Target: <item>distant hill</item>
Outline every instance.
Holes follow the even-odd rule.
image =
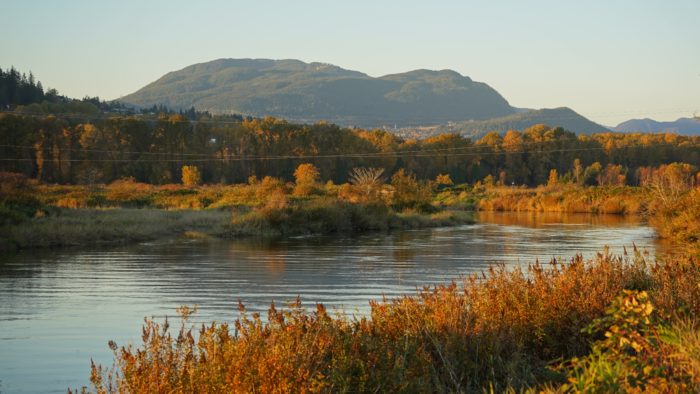
[[[325,120],[343,125],[374,127],[385,125],[409,126],[439,124],[470,119],[481,120],[513,114],[515,111],[501,95],[485,83],[476,82],[451,70],[434,71],[418,70],[375,78],[362,73],[323,63],[307,63],[296,60],[242,59],[220,59],[205,63],[197,64],[169,73],[134,93],[119,99],[124,103],[144,107],[162,104],[175,110],[193,108],[214,113],[239,113],[252,116],[274,116],[302,122]]]
[[[578,134],[588,134],[611,131],[605,127],[591,121],[567,107],[533,110],[521,110],[517,113],[486,120],[457,122],[441,126],[409,129],[408,127],[397,132],[404,137],[423,138],[447,132],[459,134],[474,139],[478,139],[492,130],[503,134],[509,130],[523,130],[537,124],[543,124],[553,127],[560,127]]]
[[[663,122],[656,121],[652,119],[646,118],[644,119],[634,119],[623,122],[612,129],[615,131],[628,133],[633,132],[647,132],[652,133],[671,132],[683,135],[691,135],[695,136],[700,135],[700,120],[691,118],[679,118],[677,121]]]

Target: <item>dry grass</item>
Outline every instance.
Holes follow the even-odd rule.
[[[571,185],[561,185],[554,187],[541,187],[529,189],[503,187],[489,188],[485,190],[476,208],[487,211],[520,211],[587,213],[616,214],[640,214],[645,212],[650,205],[652,199],[648,192],[642,188],[618,186],[614,187],[582,187]]]
[[[0,235],[10,240],[18,248],[40,247],[81,246],[99,244],[123,244],[133,242],[146,241],[168,236],[179,235],[187,231],[194,231],[217,235],[222,233],[224,225],[230,220],[230,212],[215,210],[197,211],[189,210],[127,209],[83,209],[75,210],[67,209],[57,214],[33,218],[12,226],[0,227]]]

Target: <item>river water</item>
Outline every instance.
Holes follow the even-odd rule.
[[[448,282],[469,274],[480,272],[493,263],[502,263],[510,267],[557,258],[569,259],[578,252],[589,258],[608,245],[613,253],[621,254],[624,246],[631,250],[633,243],[653,256],[660,246],[655,243],[653,230],[636,219],[612,216],[545,214],[479,213],[477,225],[375,234],[352,237],[302,237],[273,242],[256,240],[234,241],[174,239],[115,248],[90,248],[49,251],[26,251],[10,256],[0,256],[0,393],[61,392],[88,384],[90,359],[111,366],[112,355],[106,344],[111,338],[121,345],[138,342],[143,318],[173,316],[178,305],[199,305],[195,322],[228,321],[235,319],[238,299],[244,303],[249,311],[265,311],[273,299],[278,307],[300,296],[304,305],[310,307],[319,302],[331,308],[342,308],[344,313],[360,315],[368,312],[368,300],[413,293],[421,286]]]

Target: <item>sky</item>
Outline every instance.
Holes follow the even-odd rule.
[[[517,108],[548,108],[566,106],[603,125],[613,125],[631,118],[675,119],[700,114],[700,0],[630,1],[614,0],[558,1],[378,1],[277,1],[81,0],[0,0],[0,68],[13,66],[22,71],[31,71],[43,84],[71,97],[98,96],[103,99],[114,99],[133,92],[170,71],[219,58],[267,58],[325,62],[377,76],[419,69],[451,69],[493,87]]]

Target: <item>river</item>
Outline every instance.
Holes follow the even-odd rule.
[[[502,263],[510,267],[557,258],[569,259],[578,252],[589,258],[607,245],[613,253],[621,254],[624,246],[631,250],[633,243],[653,256],[660,246],[655,243],[653,230],[635,218],[614,216],[547,214],[479,213],[477,225],[371,234],[354,237],[302,237],[278,241],[240,240],[236,241],[173,239],[114,248],[90,248],[47,251],[26,251],[10,256],[0,256],[0,393],[61,392],[88,384],[90,360],[111,366],[112,356],[106,342],[112,338],[120,345],[138,343],[144,316],[173,316],[178,305],[199,305],[195,322],[230,321],[237,317],[236,306],[239,299],[251,311],[265,311],[273,299],[279,307],[299,296],[305,306],[320,302],[330,308],[342,308],[344,313],[361,315],[368,312],[368,300],[411,293],[425,285],[448,282],[469,274],[480,272],[493,263]]]

